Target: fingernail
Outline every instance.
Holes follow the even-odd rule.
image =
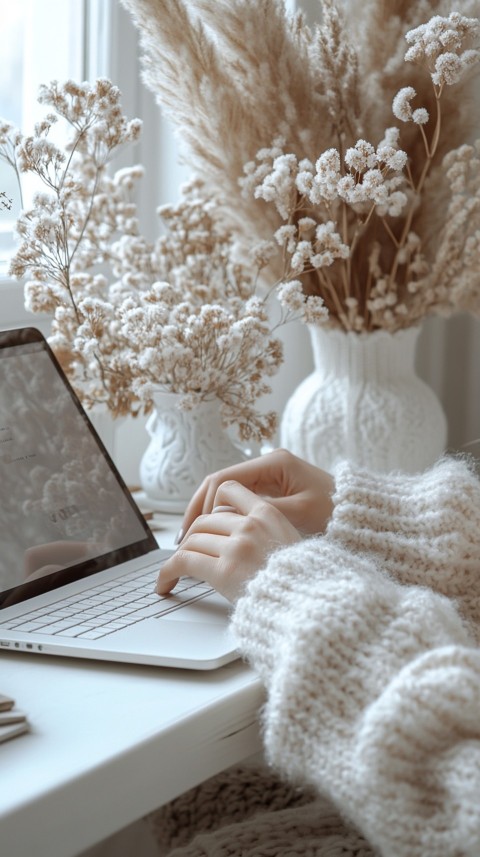
[[[184,532],[185,531],[181,528],[176,535],[174,540],[174,544],[177,545],[180,543],[183,538]]]

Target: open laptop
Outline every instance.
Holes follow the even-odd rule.
[[[173,592],[162,598],[153,591],[160,564],[172,553],[161,550],[41,333],[33,328],[0,332],[0,653],[15,651],[198,669],[214,669],[238,657],[228,629],[229,603],[205,584],[184,577]]]

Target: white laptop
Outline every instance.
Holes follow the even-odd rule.
[[[229,603],[205,584],[184,577],[171,594],[162,598],[153,592],[159,566],[171,553],[158,549],[158,545],[41,333],[33,328],[0,332],[0,652],[27,652],[195,669],[214,669],[238,657],[228,626]]]

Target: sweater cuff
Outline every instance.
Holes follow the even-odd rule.
[[[414,475],[397,474],[374,474],[354,467],[348,463],[339,464],[335,473],[334,510],[326,531],[326,539],[340,544],[349,550],[375,558],[385,570],[407,583],[425,582],[421,576],[430,569],[451,573],[453,563],[459,569],[478,562],[479,556],[478,534],[480,526],[480,484],[473,470],[466,462],[446,457],[428,471]],[[417,579],[411,578],[413,568]]]
[[[272,553],[266,565],[248,584],[242,597],[238,600],[231,618],[231,629],[238,645],[241,654],[251,662],[267,686],[279,654],[283,647],[289,646],[289,629],[295,622],[299,604],[305,603],[305,598],[311,597],[311,584],[319,572],[315,562],[319,548],[315,546],[323,539],[314,537],[306,542],[300,542]]]

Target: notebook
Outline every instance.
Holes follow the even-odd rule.
[[[204,583],[182,577],[173,593],[160,598],[153,590],[161,563],[172,553],[161,550],[42,334],[33,327],[0,332],[0,653],[27,652],[195,669],[214,669],[238,657],[228,627],[229,603]]]

